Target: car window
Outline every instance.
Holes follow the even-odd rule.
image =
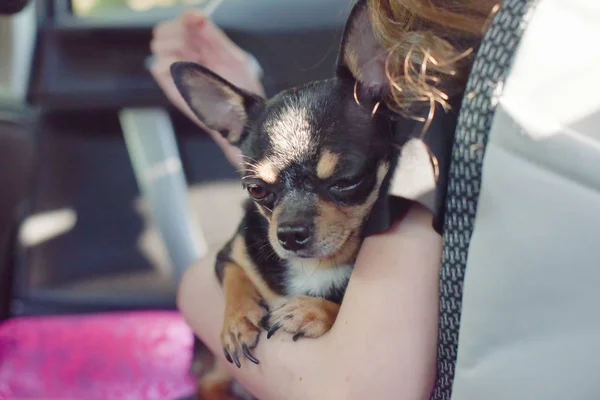
[[[74,15],[81,18],[90,17],[95,17],[115,15],[126,13],[139,12],[146,12],[151,10],[169,8],[191,6],[203,6],[211,0],[71,0],[72,11]]]

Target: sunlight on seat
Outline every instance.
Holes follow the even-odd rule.
[[[38,245],[44,242],[66,233],[73,229],[77,221],[77,215],[73,209],[65,208],[37,214],[28,217],[24,222],[19,233],[19,241],[25,247],[30,247]]]

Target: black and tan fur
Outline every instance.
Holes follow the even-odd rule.
[[[387,84],[384,65],[385,56],[373,36],[364,1],[359,1],[352,11],[344,35],[335,77],[288,90],[266,100],[232,85],[202,66],[191,63],[177,63],[172,66],[172,74],[177,86],[194,113],[209,127],[220,132],[243,152],[242,183],[251,196],[245,205],[245,215],[236,233],[217,256],[216,273],[224,289],[226,304],[224,324],[221,336],[226,359],[240,367],[243,358],[259,364],[250,351],[258,344],[260,332],[266,328],[269,337],[277,331],[288,332],[295,339],[302,337],[316,338],[326,333],[334,323],[372,207],[380,196],[385,195],[399,150],[391,144],[392,134],[389,112],[380,101]],[[214,379],[214,373],[201,389],[205,398],[223,398],[216,395],[228,378],[226,374],[216,374],[223,379]]]

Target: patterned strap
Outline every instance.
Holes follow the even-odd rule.
[[[451,399],[457,355],[462,302],[463,285],[470,241],[475,221],[482,173],[482,166],[488,137],[497,104],[496,99],[509,72],[512,60],[524,31],[526,17],[537,0],[505,0],[495,16],[483,40],[472,69],[461,108],[455,138],[449,175],[444,231],[444,245],[440,278],[440,312],[438,346],[438,363],[437,380],[431,400],[447,400]]]

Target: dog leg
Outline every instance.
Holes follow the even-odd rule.
[[[224,322],[221,334],[221,339],[225,356],[230,363],[234,363],[239,369],[241,365],[240,358],[245,358],[256,364],[260,363],[249,351],[258,345],[259,335],[262,330],[261,321],[268,311],[268,306],[244,270],[238,265],[231,263],[225,263],[223,277],[223,287],[225,295],[226,305]]]
[[[241,367],[240,357],[245,357],[258,365],[258,361],[249,351],[257,346],[261,329],[260,322],[268,311],[266,304],[249,278],[241,267],[233,263],[225,263],[222,282],[226,303],[224,321],[221,336],[221,340],[226,359],[237,366]],[[220,359],[216,358],[212,369],[200,379],[197,400],[235,400],[236,396],[231,392],[232,376],[227,366]]]
[[[337,304],[323,298],[304,296],[298,296],[287,301],[267,315],[263,321],[264,326],[268,327],[268,339],[277,331],[281,330],[293,335],[294,341],[301,337],[317,338],[323,335],[329,331],[336,319],[340,306]]]

